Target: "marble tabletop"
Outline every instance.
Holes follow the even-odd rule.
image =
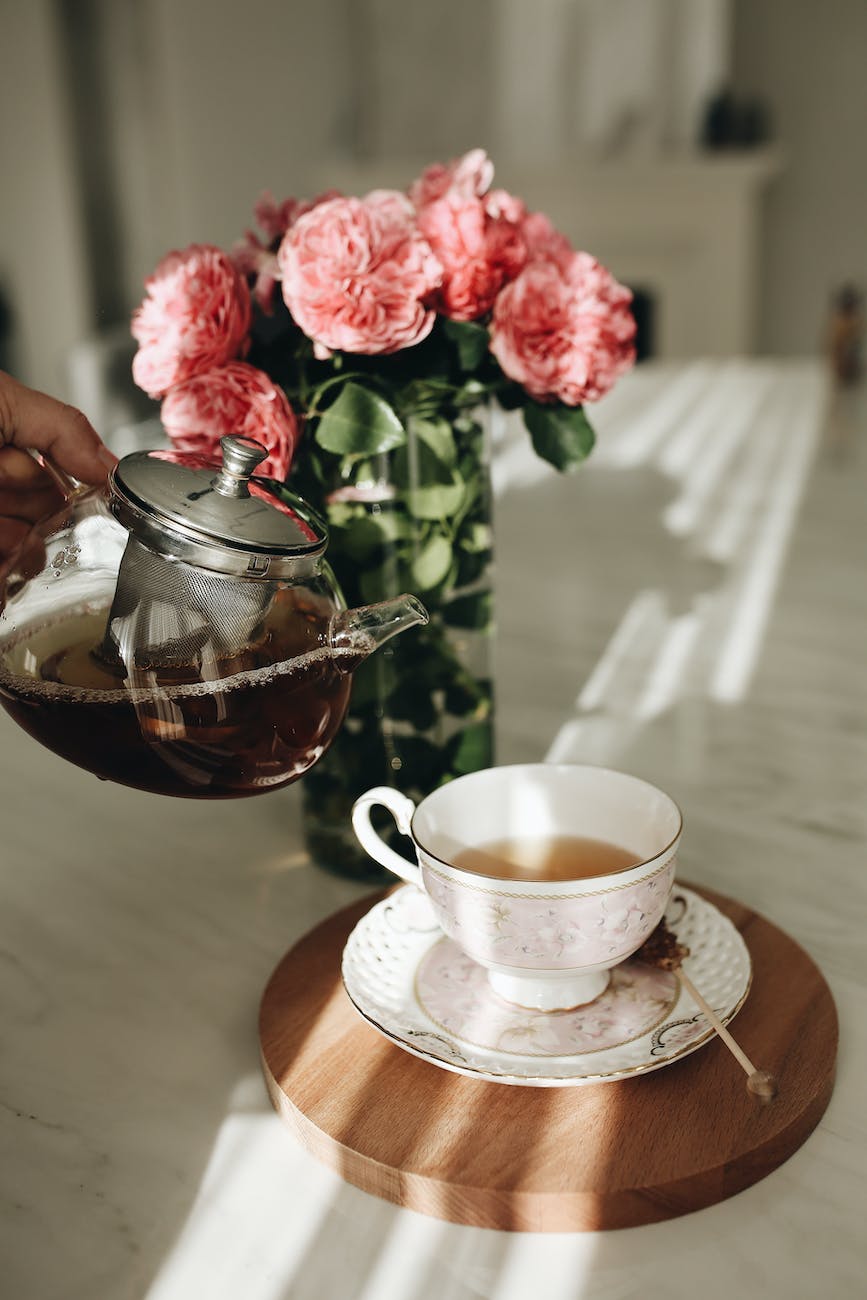
[[[101,783],[47,753],[0,717],[0,1296],[14,1300],[511,1300],[542,1294],[547,1300],[758,1296],[839,1300],[860,1295],[867,1263],[867,1121],[863,1099],[867,1064],[867,799],[867,404],[862,393],[829,394],[817,363],[734,362],[642,367],[597,408],[599,447],[580,474],[562,479],[535,459],[517,428],[503,428],[496,460],[498,761],[570,759],[619,765],[668,789],[686,812],[681,875],[747,902],[793,936],[821,966],[837,1002],[841,1028],[837,1083],[828,1111],[804,1146],[776,1172],[724,1203],[660,1225],[596,1234],[510,1234],[453,1225],[394,1207],[347,1185],[307,1155],[271,1110],[259,1072],[256,1023],[260,991],[283,952],[314,923],[365,892],[316,868],[301,849],[298,791],[221,805],[168,800]]]

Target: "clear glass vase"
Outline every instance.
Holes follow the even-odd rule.
[[[406,445],[366,461],[342,466],[343,472],[317,503],[329,521],[331,536],[329,557],[350,606],[410,590],[424,602],[431,622],[372,657],[355,674],[348,715],[329,752],[305,778],[303,793],[305,842],[312,861],[324,869],[366,882],[383,881],[387,874],[366,856],[355,838],[350,821],[353,801],[376,784],[394,786],[416,801],[444,782],[493,763],[492,580],[491,408],[460,413],[453,419],[409,416]],[[380,831],[398,847],[401,837],[386,813]]]

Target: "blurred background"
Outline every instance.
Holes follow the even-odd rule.
[[[497,181],[543,211],[636,291],[642,357],[814,354],[824,346],[831,295],[846,283],[867,281],[867,171],[863,136],[867,117],[867,4],[862,0],[490,0],[246,0],[242,8],[233,0],[0,0],[0,178],[0,367],[84,406],[104,433],[148,409],[129,383],[129,314],[142,296],[142,281],[167,250],[206,240],[229,248],[252,223],[252,206],[262,191],[303,196],[334,186],[354,193],[385,185],[406,186],[424,164],[483,145],[497,164]]]

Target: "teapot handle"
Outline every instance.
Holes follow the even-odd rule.
[[[391,813],[400,831],[411,838],[411,819],[416,807],[409,798],[391,787],[375,787],[356,799],[352,813],[352,823],[358,840],[371,857],[405,881],[423,890],[423,883],[420,868],[390,848],[374,829],[370,819],[370,813],[373,806],[382,805]]]
[[[62,469],[47,455],[43,452],[31,452],[35,459],[47,472],[65,499],[67,504],[75,502],[78,498],[93,490],[92,486],[79,481]]]
[[[31,449],[28,454],[46,471],[64,498],[63,505],[58,509],[34,521],[25,535],[6,553],[0,556],[0,614],[5,608],[7,598],[19,588],[22,581],[35,575],[45,562],[44,542],[46,538],[61,517],[82,497],[97,490],[92,486],[78,481],[57,466],[46,454]]]

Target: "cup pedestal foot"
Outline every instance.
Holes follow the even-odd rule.
[[[495,971],[488,971],[488,980],[494,991],[504,1000],[527,1009],[545,1012],[567,1010],[592,1002],[607,989],[610,979],[610,970],[603,970],[562,978],[551,978],[506,974]]]

